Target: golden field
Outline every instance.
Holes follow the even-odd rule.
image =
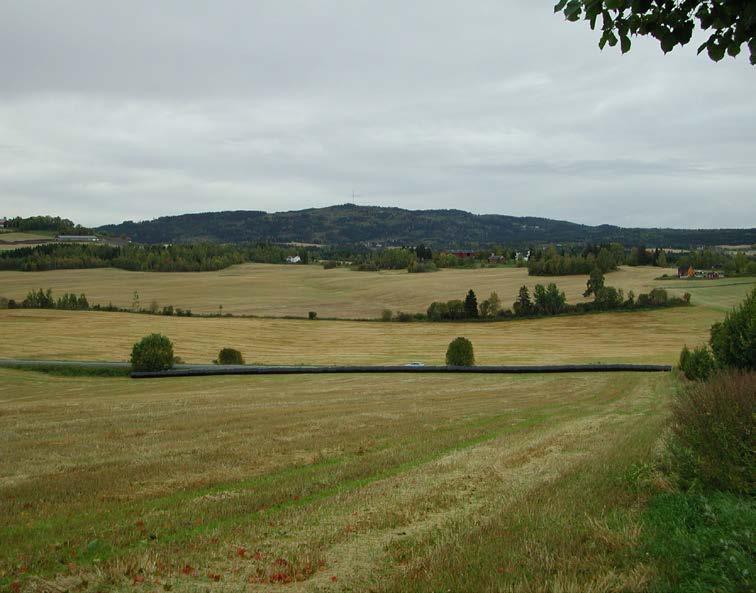
[[[36,241],[49,239],[49,242],[55,242],[53,238],[53,233],[43,233],[35,232],[31,233],[27,232],[0,232],[0,251],[7,251],[17,249],[21,247],[34,246],[41,244]],[[19,242],[21,241],[34,241],[36,242],[28,245],[20,244],[14,244],[11,242]]]
[[[216,272],[184,273],[131,272],[112,268],[37,272],[0,271],[0,296],[22,300],[30,290],[51,288],[56,295],[69,292],[86,294],[90,303],[131,308],[134,291],[138,291],[141,307],[147,308],[152,301],[201,313],[218,313],[220,305],[224,313],[270,316],[307,316],[308,311],[316,311],[320,317],[353,318],[379,318],[383,309],[424,312],[433,300],[462,299],[471,287],[481,301],[495,290],[506,308],[513,303],[521,286],[526,284],[531,290],[535,284],[554,282],[565,292],[568,302],[582,302],[587,278],[582,275],[554,277],[529,277],[525,268],[444,269],[434,273],[409,274],[405,271],[357,272],[342,268],[326,270],[316,265],[244,264]],[[607,285],[643,293],[663,282],[653,279],[674,270],[649,267],[624,267],[606,275]]]
[[[51,239],[54,237],[54,233],[50,232],[27,232],[5,231],[0,233],[0,241],[10,242],[21,241],[29,241],[36,240]]]
[[[278,364],[373,364],[421,361],[427,364],[443,364],[446,348],[451,339],[461,335],[473,341],[478,364],[529,364],[596,362],[637,362],[674,363],[683,345],[693,346],[707,341],[709,325],[722,318],[722,314],[709,308],[692,306],[640,312],[610,313],[482,323],[378,322],[236,318],[183,318],[144,314],[42,310],[0,310],[0,322],[3,338],[0,342],[0,358],[127,361],[132,345],[147,333],[163,333],[173,341],[176,354],[189,363],[209,363],[223,346],[239,349],[249,363]]]
[[[570,592],[651,591],[662,568],[638,552],[643,528],[641,488],[669,487],[653,472],[672,396],[680,385],[676,374],[433,375],[345,375],[204,377],[134,381],[125,377],[64,376],[0,368],[0,591],[23,593],[309,591],[425,592],[445,591]],[[208,363],[225,346],[241,349],[248,362],[286,364],[442,363],[448,342],[460,334],[472,339],[478,364],[613,362],[675,363],[682,345],[705,343],[710,327],[755,284],[751,281],[653,281],[658,269],[626,269],[608,276],[609,284],[644,283],[692,293],[692,307],[481,323],[447,323],[168,316],[88,311],[0,310],[0,358],[126,361],[136,340],[153,331],[168,335],[185,362]],[[529,279],[517,269],[453,271],[419,275],[338,271],[334,285],[321,284],[330,272],[308,267],[242,266],[229,270],[246,282],[258,272],[267,311],[289,314],[315,293],[336,309],[362,294],[368,304],[356,302],[348,315],[368,316],[380,293],[398,309],[413,310],[403,299],[429,300],[420,293],[422,284],[454,279],[456,286],[432,285],[442,298],[460,297],[470,284],[482,297],[493,284],[506,303],[504,288],[557,280],[576,301],[585,277]],[[75,290],[46,281],[79,282],[87,276],[97,290],[110,291],[104,278],[143,278],[155,283],[154,290],[201,302],[202,295],[181,282],[207,283],[223,274],[135,274],[111,269],[25,274],[3,273],[0,294],[9,295],[7,279],[61,292]],[[244,306],[239,287],[218,280],[226,312]],[[274,295],[276,273],[285,289],[278,304]],[[305,274],[301,291],[295,289],[296,274]]]
[[[651,459],[674,379],[664,374],[489,376],[394,376],[224,377],[147,381],[113,378],[61,377],[0,368],[0,588],[15,591],[463,591],[641,591],[653,576],[655,567],[627,554],[636,544],[640,530],[635,498],[627,492],[624,477],[639,460]]]

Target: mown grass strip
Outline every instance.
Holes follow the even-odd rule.
[[[158,546],[185,545],[194,538],[238,525],[239,521],[258,522],[293,507],[303,506],[364,487],[374,482],[400,474],[454,452],[470,448],[512,432],[534,428],[553,418],[553,414],[535,414],[516,423],[469,437],[436,449],[428,441],[427,435],[409,440],[382,455],[384,466],[375,463],[370,455],[360,456],[353,454],[339,458],[327,458],[311,465],[289,467],[267,475],[191,490],[176,492],[160,498],[72,516],[63,516],[26,525],[7,526],[0,529],[0,535],[5,543],[5,562],[12,563],[12,547],[28,558],[32,554],[37,557],[28,564],[36,575],[52,575],[60,569],[60,562],[55,558],[54,543],[64,541],[76,548],[76,564],[85,565],[127,555],[130,551]],[[154,540],[147,539],[133,527],[135,520],[146,515],[159,514],[164,511],[172,511],[171,528],[158,529]],[[222,503],[211,508],[192,507],[191,501],[226,491],[243,492],[232,504],[245,508],[244,514],[227,513]],[[433,435],[442,443],[462,430],[468,432],[496,421],[506,421],[511,415],[503,414],[494,418],[478,419],[464,425],[439,430]],[[70,539],[71,533],[92,532],[92,540],[75,544]],[[91,527],[109,525],[105,532],[95,532]],[[199,524],[194,521],[210,512],[218,518],[204,517]],[[578,412],[570,410],[565,416],[569,417]],[[424,455],[421,450],[431,448]],[[116,541],[125,537],[126,541]]]

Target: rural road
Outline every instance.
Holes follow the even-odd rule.
[[[635,364],[580,364],[558,365],[494,365],[466,367],[441,366],[389,365],[319,366],[263,366],[239,365],[177,364],[172,370],[154,372],[131,372],[131,378],[151,378],[226,375],[301,374],[364,373],[489,373],[512,374],[535,373],[592,372],[667,372],[673,368],[669,365]],[[130,368],[130,364],[125,362],[44,360],[0,359],[0,367],[79,367],[96,369],[115,368]]]

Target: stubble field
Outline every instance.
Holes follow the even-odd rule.
[[[462,299],[471,287],[481,300],[496,290],[505,307],[511,306],[520,287],[555,282],[565,292],[568,302],[582,302],[587,276],[529,277],[525,268],[446,269],[433,273],[410,274],[405,271],[357,272],[342,268],[324,270],[321,266],[244,264],[216,272],[180,273],[132,272],[109,268],[28,273],[0,271],[0,296],[22,300],[30,290],[51,288],[58,295],[68,292],[85,293],[91,303],[131,308],[136,290],[142,307],[148,307],[152,301],[201,313],[223,313],[269,316],[307,316],[308,311],[316,311],[320,317],[353,318],[379,318],[383,309],[424,312],[433,300]],[[653,279],[670,270],[648,267],[624,267],[607,275],[607,284],[629,291],[645,292],[661,282]]]
[[[185,318],[119,313],[42,310],[0,310],[3,338],[0,342],[0,358],[127,361],[132,345],[143,336],[154,332],[163,333],[173,341],[175,353],[188,363],[209,363],[223,346],[239,349],[248,363],[272,364],[400,364],[415,361],[443,365],[447,344],[457,336],[465,336],[473,342],[478,364],[526,364],[614,362],[674,363],[683,345],[693,346],[707,341],[710,324],[722,318],[722,313],[703,307],[680,307],[642,312],[598,314],[484,323],[415,323],[233,318]]]
[[[667,405],[678,384],[671,374],[441,375],[205,377],[151,381],[124,378],[66,377],[0,368],[0,589],[16,592],[177,591],[508,591],[517,592],[648,591],[659,568],[639,551],[643,488],[666,425]],[[127,360],[132,343],[149,332],[163,332],[175,341],[176,353],[188,362],[209,362],[223,345],[241,349],[250,363],[442,363],[447,343],[458,334],[471,338],[480,364],[571,362],[675,362],[682,345],[706,342],[709,326],[754,285],[747,280],[727,283],[666,282],[672,289],[692,292],[694,306],[640,312],[585,315],[491,323],[397,323],[235,318],[182,318],[121,313],[20,310],[0,310],[0,357],[85,360]],[[476,281],[479,273],[466,271],[460,286]],[[26,280],[39,283],[44,274],[28,274]]]
[[[224,377],[138,383],[125,378],[68,378],[0,369],[0,497],[0,587],[34,591],[170,591],[427,591],[450,590],[572,591],[637,590],[651,579],[655,568],[631,554],[639,533],[636,502],[624,484],[635,463],[651,457],[673,382],[665,375],[468,376]]]

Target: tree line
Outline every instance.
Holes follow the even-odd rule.
[[[172,316],[192,316],[192,310],[184,309],[170,305],[160,307],[156,301],[152,301],[147,308],[141,308],[138,294],[135,290],[132,308],[117,307],[111,303],[107,305],[96,304],[91,305],[85,294],[65,293],[62,297],[54,298],[51,288],[45,290],[41,288],[36,290],[29,291],[24,299],[19,302],[14,299],[7,299],[0,296],[0,308],[17,309],[53,309],[66,310],[89,311],[128,312]]]
[[[298,254],[296,249],[268,244],[230,245],[211,243],[176,245],[131,245],[119,246],[79,244],[48,244],[0,252],[0,270],[34,271],[110,267],[134,271],[177,272],[195,272],[220,270],[236,264],[249,262],[270,263],[284,263],[287,256]]]
[[[656,288],[647,293],[635,295],[632,290],[625,294],[623,290],[605,285],[603,274],[596,268],[588,280],[584,296],[594,296],[593,301],[571,304],[566,302],[565,294],[554,282],[547,285],[537,284],[531,293],[527,286],[523,286],[519,289],[517,298],[510,308],[502,308],[501,299],[495,291],[487,298],[479,303],[475,293],[471,288],[464,299],[455,299],[444,302],[438,301],[431,303],[425,314],[410,315],[399,313],[394,317],[384,314],[382,319],[386,321],[394,319],[400,321],[423,320],[436,321],[483,320],[547,316],[563,314],[578,314],[596,311],[627,310],[684,305],[689,304],[691,296],[687,293],[682,297],[670,296],[663,288]]]
[[[6,220],[5,227],[19,232],[36,231],[50,231],[62,234],[88,235],[95,234],[93,230],[75,223],[71,220],[59,217],[45,216],[33,216],[31,217],[16,217]]]

